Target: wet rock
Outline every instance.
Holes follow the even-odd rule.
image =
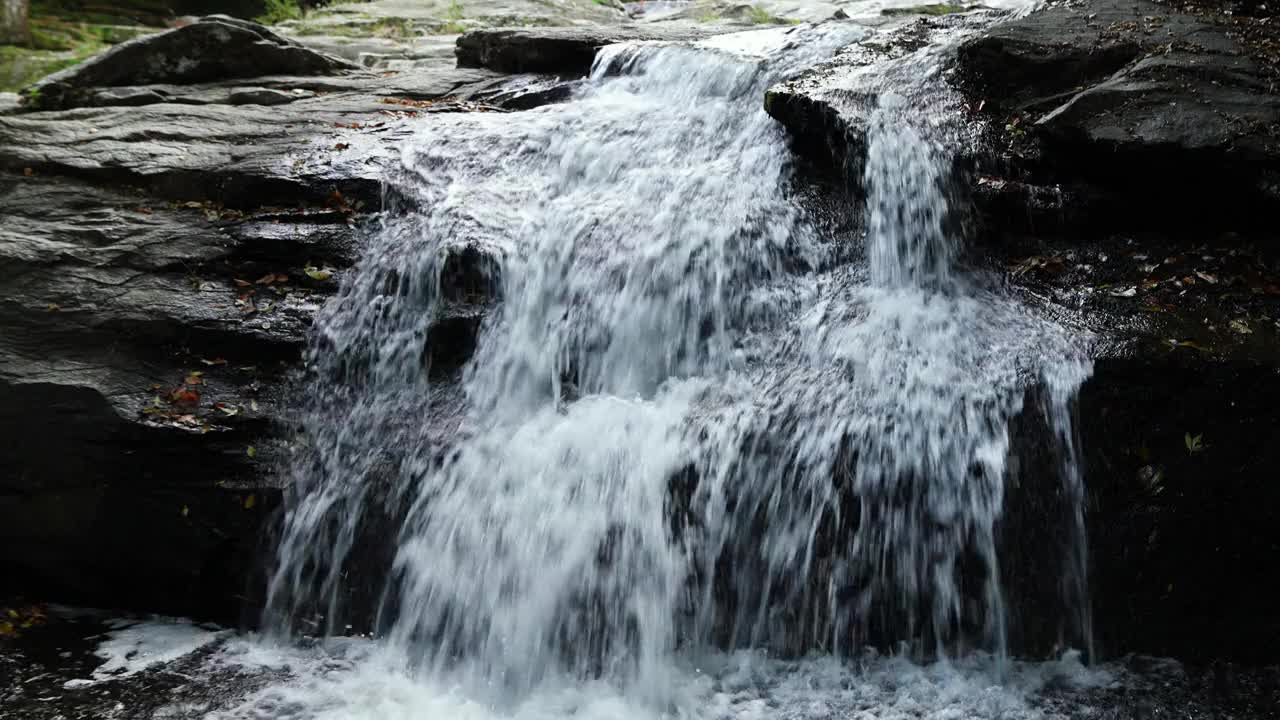
[[[0,255],[6,268],[0,293],[0,429],[8,439],[0,456],[0,535],[11,552],[9,579],[16,587],[107,606],[134,606],[236,620],[262,522],[280,496],[270,470],[285,362],[297,357],[313,312],[329,287],[311,282],[280,240],[275,253],[261,247],[263,217],[247,220],[200,203],[170,204],[138,193],[111,191],[64,179],[12,176],[0,179]],[[343,222],[346,238],[310,239],[305,254],[327,264],[340,262],[353,231]],[[305,213],[293,216],[303,227],[315,221]]]
[[[130,86],[160,83],[190,84],[232,78],[247,78],[271,75],[317,75],[334,74],[354,69],[353,65],[286,40],[260,25],[223,16],[211,16],[193,24],[125,42],[85,62],[50,76],[25,91],[28,104],[37,109],[60,109],[78,104],[77,99],[87,88]]]
[[[764,110],[784,126],[791,137],[794,151],[817,167],[856,183],[860,179],[865,150],[865,135],[869,118],[884,85],[868,68],[898,60],[926,45],[938,42],[964,27],[967,20],[962,16],[946,16],[879,30],[867,29],[865,37],[841,50],[832,59],[768,89],[764,99]]]
[[[1152,212],[1225,204],[1235,211],[1262,212],[1277,201],[1275,181],[1280,164],[1276,128],[1280,126],[1280,98],[1274,91],[1277,74],[1273,48],[1280,32],[1263,20],[1178,12],[1154,3],[1093,0],[1084,3],[1056,5],[995,26],[959,51],[960,68],[970,77],[975,104],[982,103],[1005,132],[1003,139],[1026,172],[1051,181],[1083,180],[1126,193],[1140,209],[1150,208]]]
[[[1103,652],[1110,654],[1135,651],[1198,661],[1220,658],[1265,665],[1280,660],[1280,621],[1270,594],[1262,590],[1272,584],[1273,559],[1280,550],[1280,488],[1273,480],[1280,457],[1280,425],[1270,421],[1280,400],[1280,375],[1274,365],[1205,361],[1198,351],[1179,350],[1170,354],[1102,360],[1080,396],[1080,425],[1092,502],[1089,518],[1097,624]]]
[[[1250,663],[1275,663],[1280,642],[1280,618],[1257,588],[1266,586],[1270,558],[1280,547],[1277,527],[1280,487],[1269,480],[1280,458],[1275,411],[1280,401],[1280,268],[1273,232],[1205,234],[1199,227],[1131,233],[1083,219],[1069,233],[1051,227],[1010,232],[984,250],[1031,303],[1082,331],[1095,359],[1093,374],[1079,394],[1075,417],[1086,485],[1090,579],[1097,653],[1106,659],[1134,651],[1198,661],[1222,657]],[[1046,519],[1063,516],[1060,483],[1042,470],[1058,462],[1044,428],[1030,412],[1012,431],[1016,459],[1006,499],[1006,529],[1012,536],[1003,575],[1010,586],[1013,642],[1046,656],[1061,639],[1058,627],[1044,624],[1060,593],[1052,559],[1036,548],[1055,547],[1054,525]],[[1061,212],[1072,215],[1077,198],[1063,196]]]
[[[482,67],[506,73],[558,73],[568,75],[584,75],[589,72],[599,49],[611,44],[644,41],[684,41],[700,39],[732,29],[714,26],[671,26],[647,25],[618,27],[561,27],[479,30],[466,33],[457,39],[456,54],[459,67]]]
[[[196,86],[155,85],[134,89],[148,99],[162,97],[171,102],[134,107],[116,105],[0,116],[0,168],[22,173],[71,175],[102,183],[121,183],[145,188],[163,198],[210,200],[237,207],[325,202],[335,190],[353,203],[362,202],[371,210],[381,201],[381,167],[390,158],[395,139],[409,134],[411,121],[420,114],[474,109],[470,106],[430,102],[447,94],[461,101],[495,89],[495,75],[483,70],[444,69],[391,80],[363,76],[312,80],[284,77],[255,79],[251,87],[219,82]],[[95,103],[100,96],[91,93],[80,99]],[[291,99],[275,107],[261,102]]]

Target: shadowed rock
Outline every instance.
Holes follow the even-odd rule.
[[[1059,5],[995,26],[960,49],[959,66],[971,78],[976,102],[982,102],[1000,124],[1015,127],[1013,145],[1040,144],[1035,150],[1016,153],[1033,158],[1028,166],[1033,173],[1057,180],[1079,178],[1143,195],[1143,203],[1169,209],[1226,202],[1243,211],[1260,212],[1277,201],[1275,185],[1280,169],[1280,109],[1274,51],[1280,30],[1262,20],[1174,12],[1156,3],[1112,0],[1094,0],[1082,4]]]
[[[590,71],[597,51],[608,45],[626,42],[653,41],[687,41],[700,39],[741,28],[706,26],[646,26],[642,27],[559,27],[479,30],[466,33],[457,39],[456,53],[459,67],[482,67],[506,73],[534,72],[585,75]]]
[[[271,75],[325,75],[354,70],[357,66],[284,39],[260,25],[223,16],[211,16],[193,24],[125,42],[85,62],[46,78],[27,90],[28,104],[38,109],[55,109],[77,104],[76,97],[88,88],[144,85],[154,83],[190,84],[230,78],[247,78]]]

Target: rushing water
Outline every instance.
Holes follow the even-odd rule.
[[[479,703],[503,705],[578,683],[602,683],[645,707],[682,709],[700,658],[713,648],[786,656],[817,650],[835,664],[877,647],[900,647],[919,659],[944,658],[977,646],[1000,664],[1008,636],[997,545],[1011,421],[1037,386],[1063,465],[1054,469],[1071,501],[1065,580],[1067,643],[1088,642],[1081,484],[1070,416],[1071,397],[1090,371],[1077,339],[961,268],[948,190],[956,132],[934,54],[923,53],[886,70],[869,122],[862,186],[866,191],[865,254],[822,231],[795,196],[785,132],[759,107],[764,90],[857,38],[859,29],[832,24],[682,46],[613,46],[601,52],[588,85],[570,102],[519,114],[438,115],[403,149],[402,171],[390,181],[397,206],[316,326],[293,497],[270,590],[269,618],[278,628],[339,635],[362,606],[373,609],[380,651],[433,687],[456,687]],[[475,311],[492,294],[476,353],[455,378],[428,363],[433,323]],[[471,256],[481,280],[458,290],[458,259]]]

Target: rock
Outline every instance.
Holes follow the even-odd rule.
[[[1273,582],[1274,559],[1280,550],[1280,486],[1273,481],[1280,458],[1280,425],[1270,421],[1280,400],[1280,376],[1275,365],[1205,359],[1199,351],[1179,351],[1100,361],[1080,397],[1080,425],[1092,503],[1088,519],[1099,636],[1106,655],[1134,652],[1199,661],[1221,658],[1256,664],[1275,663],[1280,642],[1280,622],[1268,593],[1257,591]],[[1188,447],[1188,435],[1202,438],[1194,451]]]
[[[718,33],[729,32],[735,28],[708,26],[669,26],[648,25],[619,27],[559,27],[480,30],[468,32],[458,38],[456,48],[458,67],[482,67],[504,73],[558,73],[568,75],[585,75],[589,73],[598,50],[610,44],[646,41],[688,41],[702,39]]]
[[[1077,179],[1124,191],[1138,208],[1150,208],[1152,215],[1192,207],[1220,206],[1220,212],[1262,212],[1262,207],[1276,207],[1280,169],[1280,97],[1273,91],[1278,77],[1273,49],[1280,31],[1263,21],[1175,12],[1156,3],[1124,0],[1091,0],[1085,3],[1056,5],[994,27],[960,48],[960,66],[971,79],[975,102],[983,102],[999,126],[1013,121],[1032,137],[1013,144],[1038,143],[1036,148],[1015,153],[1029,158],[1025,170],[1053,182]]]
[[[371,209],[381,201],[381,167],[394,153],[394,139],[408,135],[413,117],[425,113],[470,109],[475,106],[430,102],[447,94],[461,101],[498,91],[497,76],[487,71],[449,68],[393,80],[362,75],[339,78],[255,78],[249,87],[229,82],[187,86],[157,85],[128,89],[88,89],[78,98],[84,103],[145,102],[161,98],[169,102],[138,107],[108,106],[0,116],[0,167],[9,171],[79,176],[99,183],[120,183],[146,188],[165,199],[204,199],[239,207],[323,202],[335,189],[353,202],[365,202]],[[261,101],[280,102],[292,98],[286,105],[266,106]]]
[[[870,115],[884,86],[875,73],[865,72],[868,67],[896,62],[927,45],[942,42],[975,21],[964,15],[951,15],[878,30],[868,28],[862,38],[839,51],[833,58],[769,89],[764,98],[764,110],[785,127],[792,138],[794,150],[814,165],[855,184],[860,183],[865,152],[865,135]],[[894,92],[907,92],[912,88],[909,81],[892,84]]]
[[[341,270],[355,260],[359,217],[380,207],[384,166],[420,114],[488,108],[470,99],[513,93],[506,78],[486,70],[437,67],[390,79],[359,71],[333,75],[261,75],[246,79],[129,79],[130,84],[80,87],[63,97],[85,107],[0,115],[0,282],[0,429],[8,440],[0,449],[0,540],[9,551],[6,588],[65,602],[189,615],[238,624],[264,557],[258,541],[282,494],[273,470],[283,455],[291,369],[301,354],[314,313],[338,282],[310,278],[306,266]],[[437,375],[469,353],[480,316],[461,310],[431,330],[434,337],[456,339],[458,349],[441,344]]]
[[[311,50],[279,36],[260,25],[223,16],[211,16],[193,24],[125,42],[85,62],[46,78],[25,91],[28,104],[37,109],[58,109],[76,105],[78,96],[88,88],[144,85],[158,83],[188,84],[235,78],[247,78],[271,75],[317,75],[334,74],[355,69],[350,63]]]
[[[105,190],[63,179],[11,176],[0,179],[0,255],[6,268],[0,292],[0,429],[8,439],[0,453],[0,526],[14,585],[105,606],[139,606],[236,620],[261,524],[280,496],[269,468],[277,446],[271,438],[281,399],[284,362],[297,357],[314,309],[329,287],[307,281],[296,258],[305,253],[313,263],[338,264],[350,256],[351,228],[322,245],[311,243],[306,251],[264,252],[251,222],[196,203],[170,205],[147,195]],[[297,226],[312,222],[308,213],[293,213]]]

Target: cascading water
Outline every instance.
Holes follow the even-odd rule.
[[[791,193],[790,154],[782,131],[758,106],[767,87],[855,39],[859,29],[827,24],[684,46],[614,46],[601,52],[589,83],[572,102],[509,115],[439,116],[403,149],[403,173],[392,181],[399,204],[336,299],[321,315],[308,361],[315,386],[302,418],[304,440],[269,601],[270,620],[309,631],[339,632],[350,604],[377,605],[383,641],[429,677],[452,679],[496,703],[525,695],[555,677],[604,678],[644,701],[669,703],[686,658],[709,646],[845,653],[888,641],[906,641],[924,656],[973,643],[1002,655],[1006,641],[995,530],[1001,511],[1009,424],[1032,384],[1047,386],[1070,494],[1081,503],[1068,405],[1089,366],[1066,331],[956,270],[957,244],[948,229],[949,138],[908,99],[882,91],[867,134],[867,263],[846,263],[847,249],[820,233]],[[432,325],[471,306],[441,280],[466,247],[495,258],[489,281],[501,289],[455,395],[424,366]]]

